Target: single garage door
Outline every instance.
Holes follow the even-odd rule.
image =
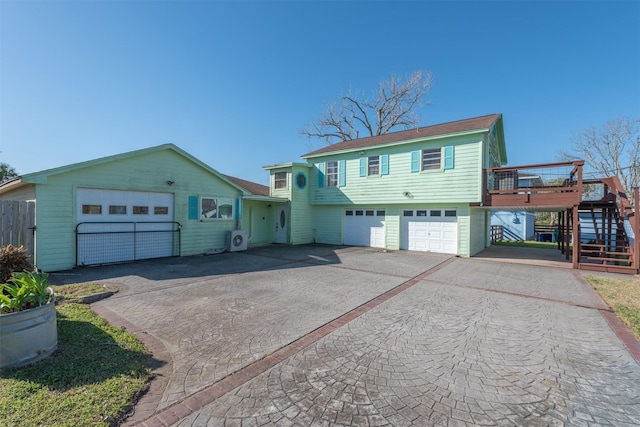
[[[171,256],[176,255],[176,225],[173,221],[173,194],[162,193],[79,188],[77,192],[77,217],[78,221],[76,247],[77,254],[76,265],[92,265]]]
[[[458,238],[457,217],[457,213],[455,209],[410,209],[403,210],[402,225],[403,231],[401,245],[401,249],[419,251],[457,254],[457,242]]]
[[[345,211],[344,222],[344,244],[346,245],[385,248],[385,210],[377,209],[349,209]]]

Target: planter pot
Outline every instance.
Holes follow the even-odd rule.
[[[52,297],[48,304],[38,307],[18,312],[0,315],[0,368],[17,367],[38,361],[51,355],[57,346],[57,325],[53,291],[50,290]]]

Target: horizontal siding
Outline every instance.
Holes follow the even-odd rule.
[[[36,199],[35,186],[34,184],[27,184],[21,186],[17,189],[9,191],[0,195],[0,200],[23,201],[32,201]]]
[[[309,181],[307,168],[293,167],[292,171],[289,175],[294,178],[298,173],[304,173],[307,178],[307,185],[302,190],[293,182],[291,191],[290,218],[290,223],[291,227],[290,232],[290,244],[299,244],[312,243],[314,238],[313,229],[313,222],[314,220],[313,209],[309,204],[309,193],[308,189]]]
[[[75,263],[76,188],[93,188],[135,191],[147,191],[174,194],[174,219],[182,224],[181,237],[183,255],[218,252],[224,251],[226,243],[226,231],[235,229],[236,220],[204,221],[188,219],[188,196],[203,196],[237,198],[240,194],[239,190],[214,176],[208,171],[193,163],[173,151],[166,150],[131,158],[127,158],[112,162],[51,176],[45,184],[37,184],[36,193],[38,208],[36,213],[37,239],[36,260],[39,267],[46,271],[54,271],[71,268]],[[173,185],[169,186],[166,181],[174,181]]]
[[[484,249],[486,245],[487,228],[486,223],[486,219],[487,211],[479,209],[470,209],[470,222],[471,228],[470,247],[469,256],[473,256]]]
[[[317,169],[312,167],[313,175],[310,180],[311,203],[316,204],[402,204],[412,201],[423,203],[464,203],[479,202],[481,198],[483,135],[470,135],[443,139],[422,144],[418,143],[399,147],[391,147],[367,150],[365,154],[361,156],[355,153],[322,158],[323,162],[334,160],[346,160],[346,186],[338,188],[317,188]],[[455,146],[455,165],[454,169],[411,173],[411,152],[426,148],[440,148],[451,145]],[[389,154],[389,174],[381,176],[360,177],[360,157]],[[407,192],[411,193],[408,197],[403,194]]]
[[[343,207],[335,207],[323,206],[314,208],[314,226],[313,233],[315,238],[314,241],[318,243],[341,245],[343,241],[342,231],[343,211]]]

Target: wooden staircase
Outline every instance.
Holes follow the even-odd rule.
[[[578,237],[575,241],[579,242],[579,259],[578,268],[586,270],[631,274],[638,274],[638,263],[634,245],[625,227],[625,218],[629,219],[629,226],[633,228],[631,221],[635,221],[634,215],[627,197],[617,177],[600,179],[609,191],[602,200],[594,201],[582,201],[578,207]]]

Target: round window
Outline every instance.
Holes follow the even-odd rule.
[[[296,176],[296,184],[300,189],[304,189],[306,185],[306,178],[304,174],[305,173],[299,172]]]

